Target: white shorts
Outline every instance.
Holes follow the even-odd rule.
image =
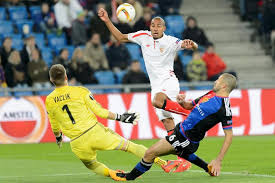
[[[171,78],[164,80],[160,86],[161,87],[153,88],[152,87],[151,94],[151,100],[152,102],[155,95],[155,94],[161,92],[166,94],[172,101],[176,101],[176,97],[179,93],[180,91],[179,82],[177,78],[171,77]],[[169,112],[155,107],[156,113],[160,121],[164,119],[171,118],[173,118],[172,114]]]

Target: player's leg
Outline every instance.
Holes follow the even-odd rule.
[[[173,101],[170,99],[168,97],[165,93],[161,92],[157,92],[159,93],[156,93],[152,102],[153,106],[157,108],[165,110],[170,112],[179,114],[187,116],[190,112],[190,111],[184,108],[179,104],[177,102]]]
[[[193,153],[194,154],[183,154],[180,156],[186,159],[190,162],[205,170],[205,173],[206,171],[209,175],[214,176],[216,176],[211,172],[211,168],[213,168],[207,164],[209,163],[207,163],[199,157]]]
[[[193,153],[194,154],[182,154],[181,157],[185,158],[185,159],[194,164],[205,170],[206,172],[210,171],[208,169],[208,164],[203,160]]]
[[[174,132],[175,125],[173,117],[171,113],[167,111],[165,111],[161,109],[156,109],[156,112],[159,119],[160,120],[163,122],[164,126],[167,131],[167,134],[170,135]],[[177,168],[174,172],[183,172],[190,168],[191,164],[183,158],[182,158],[178,156],[177,159],[178,159],[180,164],[176,166],[178,167]],[[175,167],[170,167],[173,168]]]
[[[90,161],[82,161],[85,166],[89,169],[95,173],[99,175],[107,176],[111,176],[109,174],[109,170],[110,170],[107,166],[102,163],[99,162],[95,159],[94,159]]]
[[[213,168],[207,164],[209,163],[207,163],[195,154],[194,153],[190,154],[184,154],[184,153],[180,155],[182,157],[192,163],[205,170],[205,173],[206,171],[209,175],[214,176],[216,176],[211,172],[211,168]],[[173,161],[174,160],[170,161],[173,162]]]
[[[152,89],[151,96],[152,103],[155,108],[156,106],[156,112],[159,119],[159,120],[163,122],[164,126],[168,133],[168,135],[170,135],[170,131],[174,129],[175,125],[174,122],[173,117],[170,112],[182,114],[186,116],[190,111],[183,108],[176,102],[176,98],[180,91],[179,84],[178,80],[175,78],[171,78],[166,80],[162,83],[162,85],[157,89]],[[180,113],[175,110],[168,110],[168,107],[173,103],[179,109],[182,111]]]
[[[165,139],[162,139],[160,140],[149,148],[147,150],[143,158],[146,162],[153,162],[153,161],[156,157],[161,156],[172,154],[176,154],[176,152],[172,145]]]
[[[187,116],[190,112],[190,110],[187,110],[183,108],[176,102],[176,98],[180,91],[179,84],[178,80],[174,78],[170,78],[163,83],[161,87],[162,91],[155,92],[155,96],[153,100],[154,102],[158,101],[158,107],[161,107],[161,109],[157,109],[157,114],[159,118],[163,123],[167,131],[168,135],[170,135],[173,133],[175,125],[174,122],[172,115],[170,112],[181,114],[185,116]],[[191,164],[183,158],[182,158],[178,156],[178,160],[181,162],[177,167],[177,169],[173,172],[181,172],[185,171],[191,167]],[[165,110],[160,110],[163,109]]]
[[[88,132],[82,136],[75,140],[70,143],[71,145],[72,152],[81,160],[86,167],[95,173],[101,175],[105,176],[109,176],[109,171],[110,169],[105,165],[97,161],[96,156],[96,150],[95,150],[91,148],[91,144],[94,144],[95,142],[93,139],[95,135],[94,135],[91,130],[90,132]]]
[[[144,156],[147,149],[145,146],[131,142],[132,141],[127,141],[127,145],[126,149],[120,149],[122,150],[133,154],[140,158],[142,158]],[[154,163],[160,166],[165,165],[166,163],[166,161],[161,159],[162,158],[156,157],[154,161]]]
[[[147,149],[146,147],[140,144],[137,144],[127,140],[108,128],[103,126],[102,124],[98,124],[96,129],[98,134],[96,138],[97,140],[95,145],[94,143],[94,148],[100,150],[120,150],[131,153],[140,158],[142,158],[144,155]],[[156,158],[155,163],[160,166],[161,166],[167,163],[163,160],[159,158]]]
[[[126,174],[124,173],[119,173],[113,172],[110,174],[113,179],[118,180],[135,180],[135,179],[143,174],[150,169],[153,163],[155,158],[159,156],[170,154],[174,154],[175,152],[174,148],[164,139],[162,139],[152,146],[146,151],[144,156],[140,162],[133,168],[131,172]]]
[[[172,134],[175,127],[175,123],[173,118],[171,117],[167,118],[161,120],[163,124],[165,129],[166,129],[168,135]]]
[[[152,89],[151,94],[151,100],[154,107],[155,107],[156,113],[160,121],[162,121],[163,124],[168,134],[169,132],[169,131],[174,129],[175,126],[173,118],[170,112],[162,110],[161,107],[163,106],[164,100],[168,99],[168,95],[166,93],[162,92],[161,93],[161,89]],[[176,96],[179,91],[180,90],[175,89],[171,92],[169,93],[173,94],[174,98],[176,98]],[[160,88],[166,88],[164,86]],[[165,85],[164,83],[163,85]]]
[[[175,128],[175,124],[174,119],[171,113],[167,111],[165,111],[161,109],[155,108],[155,110],[159,120],[160,121],[163,123],[164,127],[166,130],[168,134],[172,133],[173,129]]]
[[[165,172],[171,172],[176,166],[176,170],[173,172],[183,172],[187,170],[191,167],[191,163],[180,156],[184,151],[184,153],[188,153],[190,154],[197,150],[198,146],[198,144],[194,144],[187,139],[181,135],[180,130],[179,124],[178,123],[174,129],[173,133],[167,136],[166,137],[167,142],[169,142],[174,148],[177,153],[176,153],[178,156],[178,160],[168,161],[167,165],[163,166],[162,168],[163,168]]]
[[[116,150],[120,150],[131,153],[140,158],[144,156],[145,152],[148,149],[144,146],[139,144],[136,144],[132,142],[125,139],[114,132],[113,131],[111,132],[115,134],[113,134],[107,138],[111,138],[113,139],[113,143],[109,145],[108,151],[109,149]]]
[[[150,169],[152,165],[153,161],[155,157],[170,154],[182,154],[182,152],[190,152],[190,154],[197,150],[198,146],[198,144],[194,144],[180,134],[179,123],[175,128],[175,129],[172,135],[166,136],[166,138],[159,141],[147,150],[144,157],[143,158],[135,167],[130,173],[123,173],[112,171],[110,171],[110,176],[115,180],[121,181],[132,180],[136,179],[138,177]],[[164,165],[163,168],[166,172],[170,172],[171,169],[175,168],[175,166],[170,166]],[[189,164],[190,165],[191,165],[190,161]],[[176,166],[179,164],[175,164]],[[168,171],[165,170],[168,169]]]
[[[101,124],[98,124],[96,129],[98,134],[96,138],[97,138],[97,142],[98,143],[94,144],[94,148],[98,150],[120,150],[132,153],[138,157],[143,157],[147,149],[145,146],[137,144],[134,143],[129,141],[122,137],[112,130],[106,127]]]
[[[180,105],[176,102],[176,96],[179,94],[180,90],[179,86],[179,82],[177,78],[172,77],[164,81],[158,90],[152,90],[153,96],[152,104],[157,108],[166,110],[167,111],[183,115],[187,116],[188,115],[190,111],[189,111],[185,109]]]

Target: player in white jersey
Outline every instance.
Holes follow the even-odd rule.
[[[168,133],[168,135],[172,133],[175,126],[173,118],[170,112],[186,115],[190,112],[183,108],[176,102],[176,97],[179,93],[180,89],[179,86],[179,82],[173,71],[174,63],[174,59],[178,51],[182,49],[193,49],[195,50],[199,47],[196,43],[189,39],[185,40],[181,40],[177,38],[163,34],[166,29],[165,25],[165,21],[160,17],[156,17],[152,19],[150,27],[150,31],[139,31],[134,33],[126,34],[122,34],[113,24],[109,18],[107,13],[102,7],[98,12],[98,16],[104,21],[106,25],[114,37],[120,42],[133,42],[139,44],[141,47],[143,56],[145,63],[146,68],[149,76],[151,87],[152,104],[156,108],[156,112],[158,116],[159,120],[163,121],[164,126]],[[183,169],[187,168],[191,164],[183,164],[186,165]],[[182,171],[179,168],[178,171]]]

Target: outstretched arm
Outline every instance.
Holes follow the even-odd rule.
[[[106,25],[113,36],[120,42],[129,42],[128,37],[128,35],[127,34],[123,34],[115,27],[111,21],[108,16],[108,14],[106,10],[102,8],[101,7],[98,11],[98,15],[100,18]]]
[[[102,118],[107,119],[115,120],[120,121],[126,123],[131,123],[135,125],[138,121],[140,117],[139,113],[133,112],[126,112],[122,114],[113,113],[107,109],[103,108],[94,98],[92,95],[93,94],[88,94],[84,96],[84,99],[87,107],[96,115]]]
[[[114,112],[109,111],[108,117],[107,117],[108,119],[120,121],[126,123],[130,123],[134,125],[136,125],[140,118],[140,114],[136,112],[129,112],[131,111],[125,112],[122,114],[112,113]]]
[[[232,142],[233,133],[232,129],[228,129],[230,130],[224,130],[225,135],[225,139],[222,147],[216,159],[212,160],[209,165],[209,166],[213,167],[211,169],[211,173],[215,176],[219,176],[221,168],[221,163]]]

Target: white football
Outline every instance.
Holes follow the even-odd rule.
[[[131,22],[135,17],[135,10],[133,6],[131,4],[127,3],[124,3],[122,4],[118,7],[116,12],[117,14],[117,18],[118,18],[120,22],[125,23]]]

